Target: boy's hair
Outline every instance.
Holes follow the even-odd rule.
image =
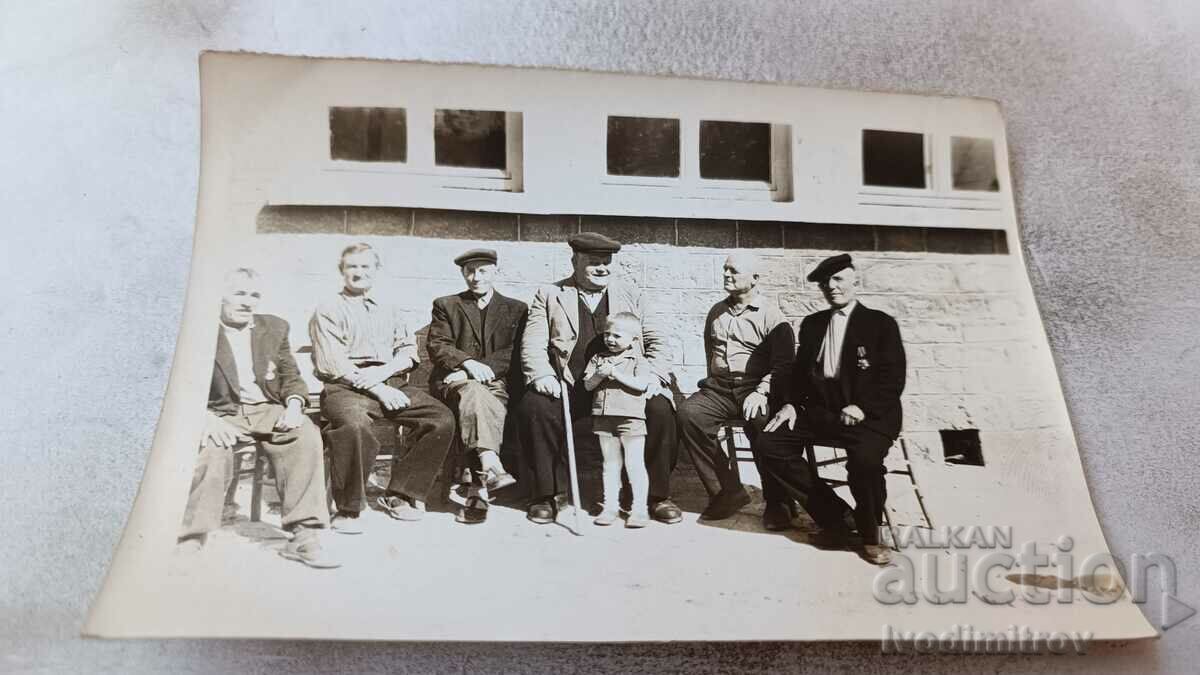
[[[641,326],[641,320],[637,315],[630,312],[618,312],[608,316],[605,322],[605,329],[616,326],[621,326],[633,329],[636,338],[640,334]]]

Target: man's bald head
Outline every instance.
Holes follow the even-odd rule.
[[[723,267],[723,278],[724,290],[732,296],[747,296],[752,293],[758,282],[761,264],[757,256],[747,251],[739,250],[731,253],[727,258]]]

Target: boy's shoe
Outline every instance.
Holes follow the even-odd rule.
[[[721,492],[714,496],[707,507],[701,514],[701,518],[705,520],[722,520],[733,516],[743,507],[751,503],[752,499],[746,489],[742,488],[733,492]]]
[[[649,526],[651,522],[648,512],[644,511],[631,513],[626,520],[625,525],[626,528],[643,528]]]
[[[388,495],[390,496],[379,497],[377,501],[381,508],[389,514],[394,519],[405,521],[420,521],[424,516],[425,512],[423,508],[419,508],[415,500],[399,495]]]
[[[296,531],[294,538],[278,553],[281,557],[299,562],[307,566],[318,569],[330,569],[340,567],[341,563],[331,558],[321,546],[319,536],[316,531],[309,528],[301,528]]]
[[[601,526],[608,526],[613,524],[619,520],[619,512],[614,509],[605,508],[594,520],[594,524]]]

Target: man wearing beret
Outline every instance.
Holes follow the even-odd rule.
[[[489,249],[472,249],[454,258],[467,285],[467,291],[439,298],[433,302],[431,323],[428,332],[427,350],[434,367],[430,380],[431,392],[445,403],[456,413],[461,441],[468,454],[468,461],[490,493],[510,486],[517,481],[505,469],[499,455],[504,434],[514,340],[525,319],[527,308],[523,302],[506,297],[494,289],[498,258],[496,251]],[[459,522],[478,523],[486,518],[487,502],[473,494],[458,515]]]
[[[531,305],[520,350],[524,376],[529,388],[518,409],[521,442],[531,474],[531,501],[527,516],[533,523],[553,523],[559,507],[559,497],[566,492],[565,457],[566,444],[561,395],[567,395],[573,416],[583,417],[591,413],[590,396],[582,384],[582,374],[590,358],[602,348],[602,328],[607,317],[625,311],[642,318],[641,346],[654,374],[646,401],[647,436],[645,458],[649,481],[649,511],[652,518],[664,523],[677,523],[683,518],[680,509],[670,500],[670,476],[677,458],[675,413],[667,385],[670,377],[671,358],[662,335],[647,317],[640,289],[611,277],[612,256],[622,247],[619,242],[597,233],[581,233],[570,238],[573,272],[570,277],[538,290]],[[566,381],[566,391],[560,391],[559,377]]]
[[[781,406],[758,437],[755,450],[767,472],[808,511],[827,537],[840,543],[848,542],[851,522],[862,540],[861,556],[869,562],[880,565],[890,563],[890,551],[880,543],[879,530],[886,498],[884,458],[901,431],[901,397],[905,385],[906,365],[904,350],[897,322],[886,313],[868,308],[856,299],[859,281],[851,256],[842,253],[821,262],[806,278],[817,283],[830,307],[803,319],[798,336],[798,351]],[[803,446],[814,439],[826,440],[846,450],[848,482],[856,506],[852,509],[807,464]]]

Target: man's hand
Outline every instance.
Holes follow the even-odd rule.
[[[217,415],[210,412],[207,415],[202,438],[203,445],[225,448],[231,448],[237,445],[243,438],[241,432],[235,427]]]
[[[532,389],[536,392],[544,395],[551,396],[557,399],[561,394],[561,389],[559,381],[555,377],[547,375],[538,378],[531,383]]]
[[[747,395],[743,402],[742,409],[743,420],[749,421],[760,415],[766,415],[769,411],[769,405],[767,396],[759,392],[755,391]]]
[[[303,420],[303,408],[298,398],[289,398],[284,412],[275,423],[274,430],[280,432],[287,432],[295,429],[299,427]]]
[[[370,389],[375,386],[383,383],[394,374],[388,366],[381,365],[379,366],[371,366],[358,369],[348,377],[354,387],[362,389]]]
[[[379,400],[385,410],[390,411],[400,410],[409,406],[410,401],[406,394],[396,388],[383,384],[379,384],[368,391]]]
[[[853,426],[862,422],[865,418],[865,413],[857,406],[852,404],[843,408],[841,412],[841,424],[848,426]]]
[[[797,413],[793,405],[789,404],[785,404],[768,422],[764,428],[764,432],[771,432],[786,424],[789,430],[794,430]]]
[[[449,385],[468,380],[469,378],[468,374],[462,370],[455,370],[444,377],[442,381],[443,385]]]
[[[475,360],[466,360],[459,366],[473,379],[483,383],[488,383],[495,379],[495,372],[487,365]]]

